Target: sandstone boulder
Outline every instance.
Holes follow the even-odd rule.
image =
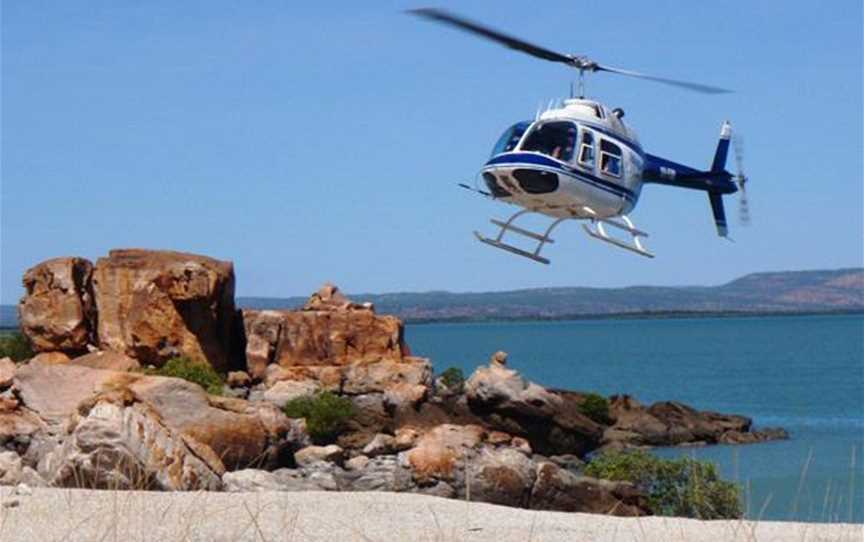
[[[412,471],[412,475],[418,483],[427,485],[434,480],[452,481],[462,474],[466,454],[480,445],[485,435],[485,430],[481,427],[474,425],[463,426],[450,424],[442,424],[430,430],[420,437],[414,447],[406,452],[405,458]]]
[[[39,468],[53,486],[113,489],[215,490],[221,489],[221,478],[224,468],[218,457],[207,447],[166,426],[155,411],[145,404],[137,401],[128,393],[117,392],[96,398],[76,413],[72,431],[57,448],[42,461]]]
[[[317,446],[314,445],[305,447],[295,452],[294,457],[295,462],[298,466],[307,467],[319,462],[332,463],[341,463],[344,456],[343,449],[337,445]]]
[[[328,285],[313,296],[302,310],[265,311],[249,310],[242,311],[247,340],[246,358],[249,372],[253,377],[262,378],[267,364],[276,363],[284,367],[297,366],[342,366],[350,364],[384,361],[400,362],[408,353],[403,338],[403,327],[400,320],[392,316],[381,316],[376,314],[371,306],[354,304],[340,293],[336,287]]]
[[[262,399],[271,403],[280,408],[282,408],[290,401],[297,398],[314,395],[320,389],[320,385],[316,381],[312,380],[293,381],[287,380],[278,382],[268,389],[263,392]]]
[[[22,461],[19,455],[12,451],[0,451],[0,485],[17,485],[20,481],[22,477],[23,467]]]
[[[250,466],[273,466],[289,461],[292,453],[309,442],[302,420],[290,420],[276,407],[267,403],[255,403],[239,399],[210,396],[199,386],[181,379],[95,369],[68,365],[30,365],[18,369],[15,379],[15,386],[26,407],[54,425],[62,425],[76,412],[82,403],[108,391],[124,391],[153,410],[165,426],[210,447],[229,469],[244,468]]]
[[[15,372],[17,367],[14,361],[7,357],[0,359],[0,390],[4,390],[12,385]]]
[[[533,509],[569,512],[584,512],[606,514],[621,516],[642,516],[651,514],[646,498],[631,485],[626,483],[601,480],[583,476],[578,476],[549,462],[539,462],[536,468],[536,480],[531,491],[530,502]]]
[[[128,249],[111,251],[108,257],[98,259],[93,274],[93,288],[98,315],[97,331],[100,348],[125,353],[143,364],[160,366],[169,358],[182,355],[208,363],[219,371],[226,371],[232,367],[232,339],[235,334],[234,277],[233,264],[206,257],[176,252]]]
[[[506,355],[499,351],[492,359],[489,366],[478,368],[465,383],[465,397],[471,412],[480,417],[488,427],[527,439],[534,450],[544,454],[562,454],[569,453],[582,455],[595,448],[602,437],[602,427],[579,412],[580,398],[566,392],[553,392],[525,379],[516,371],[505,367]]]
[[[511,506],[528,507],[535,476],[535,467],[533,461],[524,454],[511,448],[499,448],[483,447],[480,452],[470,463],[470,480],[466,482],[466,492],[470,486],[470,494],[466,495],[469,500],[473,500]]]
[[[42,364],[43,365],[54,365],[67,364],[71,359],[67,353],[59,351],[54,351],[50,352],[40,352],[30,359],[28,363],[32,365]]]
[[[86,367],[96,369],[104,369],[116,371],[135,371],[141,368],[140,364],[134,359],[122,353],[110,351],[95,351],[88,354],[69,360],[71,365]]]
[[[85,351],[87,346],[93,342],[93,332],[94,306],[91,286],[92,264],[87,260],[80,258],[55,258],[41,263],[26,271],[22,280],[26,291],[18,306],[21,330],[28,338],[36,351],[63,351],[72,353]]]

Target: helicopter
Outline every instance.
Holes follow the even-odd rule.
[[[421,7],[408,13],[465,31],[541,59],[566,65],[579,71],[579,97],[574,96],[572,84],[569,99],[553,101],[532,120],[520,121],[509,127],[497,141],[489,158],[478,174],[488,191],[460,182],[461,187],[522,208],[506,220],[490,219],[498,229],[497,236],[491,238],[474,231],[477,240],[499,249],[545,264],[551,263],[540,251],[554,240],[550,236],[557,226],[567,220],[583,221],[582,227],[590,237],[649,258],[654,256],[641,241],[649,235],[636,227],[628,214],[637,206],[643,184],[658,184],[703,191],[707,193],[717,233],[720,237],[729,239],[723,196],[740,192],[741,223],[749,223],[741,149],[737,137],[734,146],[738,170],[735,176],[725,169],[732,131],[729,121],[723,123],[710,169],[702,170],[645,152],[635,131],[624,122],[625,112],[620,108],[611,109],[599,101],[584,98],[584,74],[603,72],[644,79],[707,94],[720,94],[732,91],[723,88],[654,76],[604,65],[582,55],[564,54],[535,45],[441,9]],[[532,213],[552,218],[551,224],[541,233],[515,225],[518,219]],[[535,243],[533,250],[526,250],[503,240],[506,233],[518,235]],[[608,228],[623,232],[616,237]]]

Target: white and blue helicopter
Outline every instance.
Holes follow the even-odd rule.
[[[564,220],[584,220],[583,229],[592,237],[650,258],[655,256],[643,246],[641,239],[649,235],[636,228],[628,215],[637,204],[644,183],[662,184],[707,192],[718,235],[729,238],[722,196],[740,191],[741,221],[749,222],[740,147],[735,145],[738,173],[734,176],[725,169],[730,142],[731,124],[724,122],[710,169],[701,170],[644,152],[635,132],[625,124],[623,109],[610,109],[601,103],[584,98],[584,73],[605,72],[640,78],[710,94],[726,93],[731,91],[705,85],[657,77],[601,65],[585,56],[558,53],[526,42],[440,9],[424,8],[408,12],[456,27],[542,59],[567,65],[579,71],[580,98],[572,97],[552,104],[530,121],[519,122],[507,129],[495,145],[491,156],[480,172],[488,191],[459,183],[462,187],[523,208],[504,221],[490,220],[499,230],[497,236],[490,238],[474,232],[479,241],[547,265],[551,262],[540,254],[544,246],[553,241],[549,235]],[[515,225],[516,219],[531,213],[538,213],[555,219],[544,232],[538,233]],[[537,242],[532,251],[505,242],[504,235],[509,232]],[[630,236],[626,241],[610,235],[607,227],[615,228]]]

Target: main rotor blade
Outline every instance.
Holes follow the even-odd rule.
[[[463,30],[486,38],[495,41],[512,49],[518,50],[542,59],[571,65],[575,65],[573,56],[566,55],[543,48],[484,26],[441,9],[429,8],[408,10],[409,13],[428,19],[451,25]]]
[[[597,65],[592,71],[602,71],[624,75],[680,87],[699,92],[710,94],[717,94],[732,93],[733,91],[717,87],[696,83],[665,78],[654,76],[632,71],[619,69],[601,65]]]

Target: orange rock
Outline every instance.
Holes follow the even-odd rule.
[[[12,385],[15,372],[17,367],[14,361],[11,358],[5,357],[0,360],[0,389],[5,389]]]
[[[93,275],[93,287],[98,314],[98,341],[101,348],[125,353],[143,364],[161,365],[169,358],[180,355],[206,361],[217,370],[230,369],[234,316],[234,273],[232,263],[197,255],[175,252],[128,249],[111,251],[108,257],[98,259]]]
[[[42,352],[33,357],[29,362],[30,364],[55,365],[66,364],[70,362],[69,356],[63,352],[56,351],[54,352]]]
[[[474,425],[462,425],[442,424],[434,428],[423,435],[412,449],[407,452],[407,457],[414,479],[423,484],[434,479],[443,480],[453,480],[457,463],[461,461],[466,451],[478,447],[486,431],[481,427]]]
[[[134,359],[124,354],[110,351],[96,351],[89,354],[72,359],[69,363],[73,365],[87,367],[97,369],[105,369],[119,371],[134,371],[140,369],[140,364]]]
[[[55,258],[43,262],[26,271],[23,277],[23,282],[26,292],[18,307],[22,332],[27,336],[36,351],[46,351],[83,352],[92,341],[93,298],[90,282],[93,266],[88,260],[80,258]]]

